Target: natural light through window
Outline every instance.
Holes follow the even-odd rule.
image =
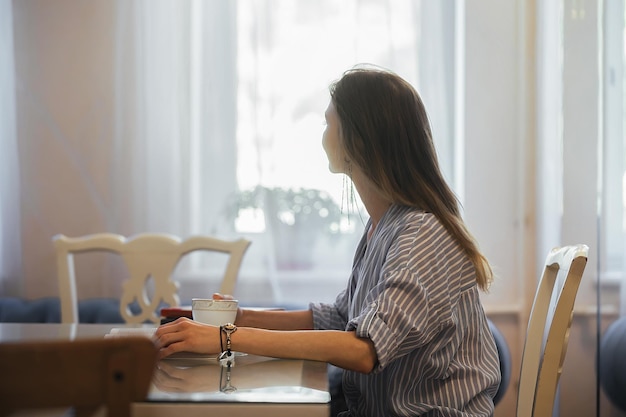
[[[221,183],[198,180],[198,195],[212,195],[211,204],[219,204],[221,208],[211,227],[215,234],[244,237],[254,242],[248,251],[240,274],[241,296],[253,298],[258,303],[281,302],[288,293],[288,302],[299,304],[312,300],[332,300],[348,280],[354,252],[368,218],[349,180],[342,174],[331,174],[322,144],[324,116],[329,100],[329,86],[347,70],[359,64],[377,65],[398,73],[420,91],[431,116],[435,141],[441,143],[440,157],[447,160],[442,165],[449,167],[454,157],[452,149],[456,104],[448,100],[455,95],[454,63],[454,36],[446,36],[455,26],[454,2],[395,0],[384,2],[365,2],[354,0],[239,0],[214,10],[224,15],[226,20],[219,20],[206,3],[197,3],[199,10],[205,9],[205,18],[192,21],[192,27],[197,28],[195,53],[199,66],[192,75],[194,85],[211,87],[197,92],[194,100],[203,103],[207,96],[216,97],[210,113],[200,110],[193,116],[199,126],[219,134],[202,150],[207,142],[203,129],[197,129],[197,166],[203,180],[219,172]],[[205,34],[217,31],[216,25],[231,37],[222,36],[218,42]],[[210,76],[214,72],[223,81],[221,85],[211,85]],[[199,225],[207,217],[202,206],[197,214]],[[207,113],[221,115],[207,122]],[[235,136],[235,143],[221,140]],[[215,60],[211,53],[221,61],[213,68]]]
[[[403,73],[411,81],[416,81],[418,56],[415,16],[419,11],[414,1],[394,1],[390,2],[324,1],[314,2],[286,0],[269,3],[261,1],[240,1],[238,11],[238,162],[237,179],[242,190],[250,189],[259,184],[267,187],[324,189],[337,204],[341,204],[343,182],[341,176],[328,172],[326,156],[321,145],[324,111],[328,102],[328,85],[356,63],[367,62],[391,67]],[[256,218],[260,213],[250,210],[244,213],[248,218]]]

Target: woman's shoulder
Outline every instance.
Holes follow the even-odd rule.
[[[416,208],[404,206],[392,206],[378,225],[378,233],[374,243],[379,250],[390,253],[410,255],[416,251],[435,250],[432,242],[439,242],[443,237],[445,240],[448,234],[444,227],[433,214]]]
[[[436,216],[432,213],[416,208],[404,206],[397,206],[390,212],[385,226],[385,230],[380,233],[384,236],[381,240],[388,242],[388,251],[412,257],[419,253],[421,258],[429,253],[436,253],[438,258],[446,257],[444,255],[456,256],[464,254],[456,242]]]
[[[421,283],[439,282],[440,274],[447,275],[452,265],[463,273],[453,274],[459,281],[468,281],[467,289],[475,284],[474,270],[471,261],[465,252],[434,214],[417,209],[402,207],[394,217],[394,225],[391,232],[386,236],[389,243],[386,254],[387,268],[401,268],[413,271],[421,276]],[[428,271],[428,274],[419,274],[419,271]]]
[[[431,231],[438,232],[444,228],[435,215],[422,209],[408,206],[393,205],[386,214],[385,225],[392,229],[396,229],[404,235],[415,233],[420,231],[425,232]]]

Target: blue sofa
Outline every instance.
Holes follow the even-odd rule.
[[[60,300],[56,297],[48,297],[31,300],[27,300],[16,297],[0,297],[0,322],[39,323],[57,323],[61,322],[60,306]],[[119,312],[119,300],[112,298],[94,298],[79,301],[79,321],[82,323],[125,323]]]

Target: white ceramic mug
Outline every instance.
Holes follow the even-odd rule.
[[[228,323],[234,323],[237,315],[238,307],[238,300],[219,300],[194,298],[192,301],[192,312],[193,320],[203,323],[218,326]]]

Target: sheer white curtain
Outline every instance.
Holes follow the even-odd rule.
[[[538,262],[535,276],[540,276],[543,260],[550,249],[561,245],[563,205],[563,128],[562,124],[563,94],[562,66],[563,30],[562,5],[558,1],[542,3],[539,14],[538,37],[542,42],[537,42],[538,68],[538,90],[541,95],[538,101],[537,119],[538,129],[537,151],[537,214],[537,219],[539,235],[536,251]]]
[[[0,0],[0,237],[0,294],[15,294],[20,291],[19,280],[21,273],[20,201],[19,184],[19,169],[17,148],[15,100],[15,87],[13,43],[13,16],[11,0]]]
[[[127,2],[119,1],[117,5],[116,15],[115,68],[115,132],[113,149],[115,169],[112,169],[113,207],[121,211],[114,217],[121,225],[112,225],[128,234],[150,230],[164,232],[181,233],[190,231],[184,213],[189,208],[187,186],[190,177],[191,159],[189,152],[189,103],[188,96],[189,52],[189,27],[185,24],[186,10],[184,6],[173,2],[159,2],[153,7],[146,1]]]
[[[321,144],[323,113],[328,101],[328,84],[358,62],[375,63],[400,73],[419,89],[428,108],[443,165],[449,178],[454,178],[455,109],[457,57],[452,29],[455,25],[455,0],[437,2],[398,0],[380,2],[284,0],[149,1],[63,0],[14,3],[15,63],[19,71],[17,104],[21,178],[14,171],[11,184],[22,184],[23,225],[17,237],[22,239],[24,297],[56,296],[53,250],[49,239],[56,233],[74,235],[110,231],[128,235],[145,231],[168,232],[183,236],[208,232],[226,238],[242,235],[253,240],[240,276],[239,297],[251,303],[288,302],[298,303],[313,299],[332,299],[347,279],[353,251],[366,215],[353,210],[336,231],[313,240],[315,231],[296,245],[313,254],[313,261],[304,268],[280,268],[274,257],[280,234],[253,214],[236,228],[237,194],[258,185],[285,190],[302,188],[320,190],[339,207],[344,189],[342,176],[330,174]],[[81,267],[87,272],[78,289],[80,298],[118,295],[121,267],[105,259],[88,261]],[[208,291],[207,278],[214,272],[198,261],[179,269],[183,299]],[[20,211],[5,212],[3,191],[3,240],[7,235],[5,225],[15,225]],[[2,159],[10,156],[8,145],[4,136]],[[15,84],[3,76],[2,86]],[[4,251],[2,269],[9,265]]]
[[[116,52],[115,143],[114,150],[116,166],[113,170],[114,208],[120,210],[114,218],[120,223],[112,226],[128,234],[144,231],[162,231],[184,236],[206,232],[220,210],[219,203],[234,189],[235,155],[235,54],[233,32],[235,23],[232,2],[213,2],[191,1],[182,2],[120,1],[117,9]]]
[[[454,1],[433,4],[401,0],[375,3],[322,1],[312,5],[305,1],[242,0],[238,1],[119,3],[118,20],[124,24],[118,28],[116,161],[128,165],[114,171],[131,173],[131,181],[115,180],[117,207],[131,206],[114,218],[128,222],[122,231],[161,230],[178,234],[213,233],[223,236],[243,235],[254,241],[242,269],[239,289],[241,298],[256,298],[254,302],[304,302],[315,288],[319,297],[332,298],[343,285],[350,267],[354,245],[362,227],[364,213],[351,213],[349,224],[333,236],[317,236],[320,230],[310,229],[295,233],[304,235],[304,240],[286,241],[276,225],[265,224],[271,213],[248,222],[244,227],[234,228],[237,193],[261,186],[286,190],[305,188],[326,191],[339,207],[344,190],[343,179],[328,172],[326,157],[320,145],[323,115],[328,99],[327,85],[356,63],[373,63],[390,68],[424,89],[444,167],[452,172],[454,129],[454,42],[448,28],[454,24]],[[180,272],[182,298],[189,298],[206,286],[206,272],[201,264]],[[290,266],[279,259],[286,251]],[[303,251],[313,260],[299,261]]]
[[[620,150],[622,138],[603,136],[602,118],[608,109],[602,107],[602,90],[601,75],[602,47],[601,2],[563,4],[556,2],[541,4],[538,38],[539,92],[537,155],[538,159],[538,259],[542,260],[551,247],[565,244],[586,243],[591,249],[586,275],[600,280],[600,267],[607,252],[615,248],[605,246],[605,231],[601,225],[611,219],[605,215],[616,210],[621,214],[619,198],[614,193],[621,195],[620,187],[603,191],[603,181],[614,182],[618,168],[606,175],[606,150],[617,145]],[[589,305],[596,305],[595,291],[581,291],[579,298]],[[620,228],[621,219],[613,219],[609,228]],[[611,206],[607,213],[606,205]]]

